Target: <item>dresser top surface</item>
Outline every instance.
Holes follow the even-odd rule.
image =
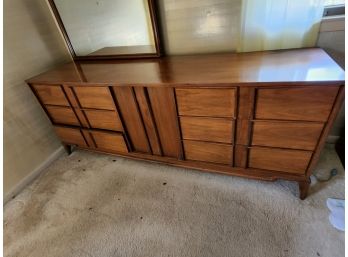
[[[325,51],[319,48],[286,50],[231,54],[212,54],[206,55],[172,56],[150,59],[125,60],[72,62],[65,64],[27,80],[28,83],[39,84],[57,84],[68,83],[77,84],[81,83],[96,84],[134,85],[169,84],[219,84],[223,83],[230,84],[299,82],[344,82],[344,71],[331,58]]]

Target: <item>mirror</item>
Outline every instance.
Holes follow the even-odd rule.
[[[75,60],[88,59],[105,59],[137,57],[156,57],[160,56],[159,38],[153,0],[49,0],[51,6],[70,51]]]

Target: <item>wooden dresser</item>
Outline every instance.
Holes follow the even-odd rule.
[[[310,182],[309,177],[316,164],[328,134],[344,97],[344,71],[320,48],[262,52],[239,54],[224,54],[166,57],[154,59],[82,62],[72,62],[27,80],[29,85],[52,122],[56,132],[68,150],[72,146],[90,150],[206,171],[271,181],[282,179],[299,181],[300,199],[306,198]]]

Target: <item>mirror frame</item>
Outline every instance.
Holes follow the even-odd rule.
[[[66,30],[55,3],[54,4],[54,0],[48,0],[49,4],[63,36],[72,57],[74,61],[87,60],[95,60],[118,59],[141,58],[153,58],[162,56],[162,47],[161,47],[159,30],[158,21],[158,16],[156,13],[157,8],[156,3],[155,5],[156,0],[147,0],[149,11],[151,23],[155,45],[156,53],[141,53],[131,54],[109,55],[102,55],[80,56],[76,55],[75,51]]]

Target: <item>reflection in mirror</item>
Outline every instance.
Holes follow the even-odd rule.
[[[149,7],[148,0],[54,0],[57,9],[73,48],[76,56],[122,55],[125,54],[149,54],[156,53],[156,49],[154,35]]]

